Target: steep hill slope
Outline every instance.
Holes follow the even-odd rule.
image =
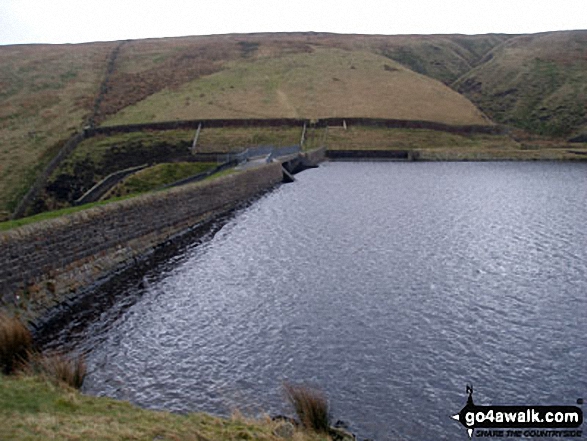
[[[380,37],[376,44],[372,41],[371,45],[381,54],[394,60],[419,73],[436,79],[446,84],[450,84],[479,64],[486,54],[512,36],[503,34],[489,34],[485,35],[448,35]]]
[[[142,122],[173,118],[306,116],[312,118],[328,116],[371,116],[429,120],[463,124],[485,122],[477,106],[492,119],[542,134],[565,136],[587,133],[585,112],[587,75],[587,30],[522,36],[500,35],[465,35],[394,36],[342,35],[321,33],[240,34],[157,39],[74,45],[42,45],[0,46],[0,220],[7,217],[41,171],[69,136],[93,118],[96,123]],[[113,68],[107,85],[103,82],[109,66]],[[444,86],[449,85],[466,97],[461,96]]]
[[[107,120],[105,124],[123,124],[180,119],[215,118],[254,118],[291,117],[315,119],[335,116],[342,117],[371,117],[435,121],[452,124],[488,124],[487,120],[468,100],[438,81],[416,73],[385,57],[368,52],[308,46],[305,52],[263,58],[258,60],[227,63],[222,71],[199,78],[176,88],[167,88],[132,106],[126,108]]]
[[[107,61],[114,47],[114,42],[83,45],[46,45],[0,46],[0,219],[13,209],[16,201],[27,189],[39,168],[49,161],[64,140],[81,127],[90,115],[107,65]]]
[[[346,53],[361,52],[360,58],[380,56],[371,72],[376,75],[372,82],[407,75],[407,71],[390,60],[397,60],[418,71],[446,83],[469,70],[487,50],[499,43],[508,36],[374,36],[315,33],[292,33],[288,34],[263,34],[190,37],[72,45],[34,45],[0,46],[0,184],[0,219],[5,219],[45,166],[74,131],[78,130],[92,118],[99,124],[122,110],[162,91],[174,92],[183,87],[192,87],[192,82],[216,74],[228,78],[238,69],[249,70],[249,81],[253,76],[254,62],[261,62],[260,68],[267,69],[278,60],[330,49]],[[348,72],[344,75],[333,74],[325,78],[334,83],[333,77],[341,80],[335,93],[325,96],[338,103],[321,103],[321,111],[339,114],[349,106],[358,111],[357,103],[362,97],[352,89],[361,82],[368,83],[368,78],[353,78]],[[305,111],[304,105],[297,103],[292,95],[281,93],[270,99],[280,100],[289,115]],[[106,88],[103,83],[112,56],[118,53]],[[419,82],[431,90],[442,90],[437,83],[434,87],[422,77]],[[246,92],[233,90],[235,96],[230,100],[242,100]],[[443,94],[457,100],[454,95],[445,90],[435,98]],[[101,100],[94,116],[94,104],[99,96]],[[317,71],[316,86],[323,80]],[[235,115],[233,110],[217,116]],[[431,118],[426,112],[416,118]],[[224,91],[212,88],[211,92],[219,94]],[[392,71],[380,70],[387,64]],[[374,100],[373,104],[380,104],[382,100]],[[185,107],[185,100],[179,105]]]
[[[479,66],[456,81],[453,87],[473,101],[489,116],[499,122],[516,126],[541,135],[564,136],[587,132],[587,31],[575,31],[571,32],[556,32],[521,36],[509,40],[491,52]]]
[[[387,36],[343,35],[311,32],[307,33],[245,34],[141,40],[127,42],[120,52],[110,86],[100,109],[99,121],[164,89],[173,89],[193,80],[223,70],[228,64],[241,61],[256,62],[291,55],[312,53],[315,49],[326,48],[366,52],[380,55],[401,63],[408,68],[448,84],[467,72],[478,63],[487,52],[509,37],[505,35],[491,35],[469,36],[456,35],[440,36]]]

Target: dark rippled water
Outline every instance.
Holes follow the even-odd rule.
[[[330,163],[298,175],[296,184],[284,185],[237,213],[210,239],[187,250],[144,279],[143,288],[129,288],[128,296],[138,299],[103,330],[78,343],[88,354],[90,373],[84,386],[87,393],[126,399],[145,407],[184,411],[202,410],[225,415],[235,408],[248,412],[286,413],[281,390],[282,380],[320,385],[329,395],[335,418],[345,420],[361,436],[383,440],[466,440],[466,432],[449,416],[459,411],[466,401],[465,383],[474,383],[476,404],[573,404],[587,393],[587,353],[585,329],[587,306],[587,166],[579,164],[533,163]]]

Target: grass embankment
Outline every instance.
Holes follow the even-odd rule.
[[[326,146],[330,150],[418,150],[420,160],[444,161],[449,160],[587,160],[587,148],[583,145],[573,145],[560,141],[531,140],[527,142],[519,142],[509,136],[503,135],[471,134],[458,134],[421,129],[396,129],[356,127],[344,129],[340,127],[317,130],[313,135],[315,139],[325,140]]]
[[[0,440],[44,440],[48,439],[87,440],[118,440],[123,439],[144,440],[211,440],[256,439],[269,440],[280,439],[272,433],[280,423],[271,422],[269,418],[257,421],[247,420],[241,417],[222,419],[202,414],[179,416],[168,413],[143,410],[126,403],[108,399],[83,396],[71,387],[80,388],[85,377],[86,367],[82,357],[72,358],[61,355],[48,356],[35,352],[30,332],[18,319],[0,314],[0,428]],[[294,437],[299,440],[320,440],[317,435],[299,432]],[[294,436],[294,426],[290,425],[290,433]]]
[[[3,231],[22,226],[67,215],[94,207],[103,205],[132,197],[137,195],[130,195],[118,198],[114,198],[106,201],[102,201],[56,210],[44,212],[39,214],[18,219],[0,222],[0,231]]]
[[[238,415],[231,418],[219,418],[204,414],[177,415],[169,413],[141,409],[128,403],[110,399],[85,396],[72,389],[49,382],[40,378],[23,376],[17,377],[0,376],[0,439],[13,441],[54,439],[61,440],[154,440],[192,440],[196,441],[217,440],[281,440],[273,432],[280,423],[270,421],[269,418],[257,420],[247,419]],[[293,439],[297,441],[310,441],[327,440],[326,435],[320,435],[309,432],[296,430]]]
[[[239,152],[249,147],[264,146],[271,146],[278,147],[299,144],[303,127],[246,127],[224,128],[204,128],[201,132],[196,149],[198,153],[223,152]]]
[[[135,194],[148,192],[189,177],[195,175],[208,171],[216,167],[216,163],[202,163],[185,162],[181,163],[171,163],[159,164],[140,171],[128,177],[114,187],[105,198],[124,196],[130,194]]]
[[[225,419],[203,414],[176,415],[166,412],[158,412],[141,409],[124,402],[81,395],[73,387],[79,390],[85,377],[86,367],[82,357],[69,357],[62,355],[45,355],[35,351],[30,332],[18,318],[7,316],[0,312],[0,428],[0,440],[44,440],[48,439],[71,440],[199,440],[278,440],[284,437],[299,441],[326,440],[329,418],[328,404],[323,393],[301,386],[289,386],[286,390],[303,427],[310,431],[299,430],[290,422],[274,422],[268,417],[256,420],[248,419],[238,415]]]

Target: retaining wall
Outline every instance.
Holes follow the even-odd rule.
[[[239,173],[225,176],[212,181],[202,182],[113,203],[0,233],[0,306],[18,309],[26,319],[34,320],[52,306],[75,294],[78,290],[94,283],[122,264],[147,252],[200,222],[233,208],[243,201],[281,182],[282,178],[281,164],[276,163],[262,166]]]
[[[425,129],[460,134],[491,134],[495,135],[508,133],[507,127],[498,125],[454,125],[430,121],[406,120],[375,118],[325,118],[316,122],[316,127],[339,126],[345,125],[350,126],[354,125],[368,127],[402,128],[409,129]]]
[[[87,136],[102,134],[108,135],[116,133],[121,133],[150,130],[197,129],[201,123],[202,129],[211,128],[250,127],[302,127],[305,123],[310,127],[342,126],[344,122],[348,126],[353,125],[371,127],[425,129],[464,134],[480,133],[487,134],[502,134],[507,132],[507,127],[495,125],[453,125],[428,121],[404,120],[376,118],[327,118],[311,121],[303,119],[285,118],[276,118],[274,119],[218,119],[184,120],[111,126],[104,126],[91,129],[86,132]]]
[[[410,154],[411,152],[407,150],[329,150],[325,153],[327,158],[337,160],[337,159],[356,160],[381,159],[398,160],[414,159]]]

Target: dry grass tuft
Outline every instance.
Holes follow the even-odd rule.
[[[287,400],[293,407],[301,423],[305,428],[320,432],[327,433],[330,427],[330,422],[329,407],[327,399],[324,393],[320,390],[303,385],[296,385],[286,382],[283,386],[285,391]]]
[[[26,363],[28,356],[32,349],[32,337],[30,332],[26,326],[17,318],[8,316],[0,312],[0,368],[5,375],[10,374]]]
[[[79,389],[82,384],[86,374],[86,365],[83,356],[69,357],[59,354],[45,356],[35,351],[32,336],[27,327],[17,318],[0,313],[0,369],[3,374],[8,375],[20,371],[31,374],[39,374],[45,376],[51,380]]]
[[[39,354],[30,355],[30,361],[27,367],[29,373],[42,375],[53,381],[59,383],[63,383],[73,388],[80,389],[86,375],[87,367],[83,356],[71,357],[60,354],[43,355]]]

